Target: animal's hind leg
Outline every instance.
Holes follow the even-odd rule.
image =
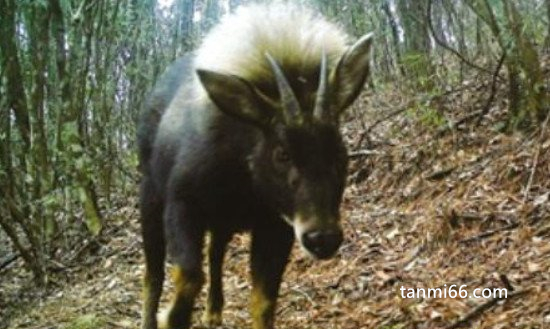
[[[281,220],[281,222],[269,227],[254,229],[252,233],[251,267],[252,271],[252,287],[251,309],[253,325],[253,329],[274,329],[274,317],[279,288],[282,278],[294,240],[294,235],[291,227]]]
[[[145,270],[143,282],[143,299],[142,322],[142,329],[157,329],[157,321],[156,316],[159,304],[164,278],[165,244],[162,222],[163,209],[161,200],[158,199],[157,194],[154,190],[153,184],[149,178],[145,176],[141,184],[140,191],[140,200],[141,222],[145,260]]]
[[[210,235],[209,252],[208,256],[209,268],[209,287],[207,299],[206,313],[204,315],[204,322],[210,327],[215,327],[221,325],[222,321],[222,311],[224,303],[222,277],[222,271],[225,251],[228,243],[232,235],[226,232],[213,231]]]
[[[200,291],[204,281],[204,275],[202,271],[202,252],[204,236],[204,229],[201,224],[201,220],[189,212],[189,210],[184,202],[180,200],[174,200],[167,203],[164,216],[165,232],[169,256],[174,264],[172,275],[175,288],[175,294],[172,306],[168,314],[168,329],[186,329],[190,328],[192,312],[195,299]]]

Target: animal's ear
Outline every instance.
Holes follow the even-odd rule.
[[[370,48],[371,48],[373,34],[369,33],[361,38],[344,53],[339,60],[336,67],[331,74],[330,80],[330,89],[332,90],[333,104],[335,108],[336,115],[338,115],[352,103],[358,96],[362,88],[369,73]]]
[[[198,69],[197,73],[202,84],[210,98],[222,112],[239,119],[257,126],[265,126],[270,118],[269,107],[266,103],[266,98],[262,95],[247,81],[239,76],[224,74],[207,70]]]

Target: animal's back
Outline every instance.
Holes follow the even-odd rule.
[[[137,137],[139,150],[140,166],[141,171],[148,170],[148,164],[152,155],[153,147],[161,119],[182,84],[194,74],[192,66],[193,57],[192,54],[187,54],[177,60],[168,67],[156,83],[153,90],[146,100],[138,122]]]

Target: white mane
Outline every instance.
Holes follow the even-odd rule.
[[[279,62],[283,68],[288,67],[299,70],[306,68],[317,67],[324,50],[328,56],[330,64],[334,64],[335,60],[343,53],[348,40],[347,36],[340,27],[303,6],[278,2],[270,5],[261,4],[239,7],[235,13],[227,16],[207,35],[197,53],[194,67],[236,75],[253,81],[257,78],[271,76],[271,71],[265,57],[266,51]]]

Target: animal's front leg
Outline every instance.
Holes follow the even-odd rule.
[[[294,239],[292,228],[282,222],[274,226],[257,228],[253,230],[251,260],[252,283],[251,310],[253,325],[253,329],[274,329],[274,317],[276,306],[276,302],[282,277]]]
[[[222,312],[224,301],[222,279],[222,271],[226,247],[232,236],[229,232],[212,231],[210,235],[210,240],[208,256],[209,268],[209,276],[210,278],[206,310],[203,321],[210,327],[220,326],[222,323]]]
[[[175,288],[175,294],[171,309],[168,314],[167,325],[168,329],[186,329],[190,328],[191,315],[195,299],[200,291],[204,281],[204,275],[202,269],[202,252],[204,236],[204,229],[201,224],[201,220],[187,206],[183,201],[175,200],[167,204],[166,210],[164,215],[165,225],[165,231],[168,253],[174,265],[173,267],[172,276]]]

